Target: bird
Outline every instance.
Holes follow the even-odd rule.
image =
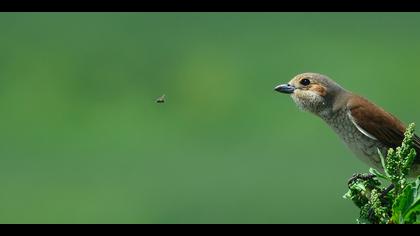
[[[396,117],[379,106],[361,96],[346,89],[327,76],[322,74],[309,72],[296,75],[286,84],[282,84],[275,86],[274,90],[278,92],[290,95],[292,99],[301,110],[311,113],[319,117],[326,122],[329,127],[333,130],[349,149],[363,162],[383,172],[383,169],[378,149],[385,158],[389,148],[395,148],[401,145],[407,126]],[[420,137],[414,134],[413,139],[413,147],[416,151],[416,155],[409,173],[408,177],[417,177],[420,173]]]

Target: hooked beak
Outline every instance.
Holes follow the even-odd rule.
[[[278,92],[289,94],[293,93],[295,89],[295,87],[289,84],[282,84],[277,86],[276,86],[274,90]]]

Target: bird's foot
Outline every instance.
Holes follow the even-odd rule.
[[[358,180],[359,179],[363,180],[367,180],[371,179],[376,176],[373,174],[364,174],[356,173],[358,174],[353,174],[353,175],[348,181],[348,186],[349,186],[354,183],[354,181]]]
[[[394,184],[390,184],[387,188],[382,191],[380,197],[383,198],[395,187]]]

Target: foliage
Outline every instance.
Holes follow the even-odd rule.
[[[405,137],[401,146],[394,149],[389,149],[385,159],[378,150],[384,170],[384,175],[372,167],[369,174],[357,174],[353,175],[348,184],[349,190],[344,196],[344,198],[352,200],[356,206],[360,208],[360,215],[356,222],[361,223],[386,224],[420,224],[420,176],[413,180],[408,179],[408,173],[416,155],[415,149],[412,146],[415,124],[410,124],[405,133]],[[386,188],[382,186],[382,182],[391,184]]]

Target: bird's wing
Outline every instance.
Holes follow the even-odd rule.
[[[350,118],[359,131],[368,137],[379,141],[389,147],[395,148],[401,145],[404,138],[404,134],[406,127],[404,124],[391,114],[387,112],[365,99],[359,96],[354,96],[348,100],[347,105],[348,113]],[[413,138],[413,146],[416,150],[417,154],[415,161],[416,163],[420,163],[420,139],[416,134]]]
[[[364,134],[369,137],[377,140],[386,145],[390,147],[395,147],[400,146],[404,137],[405,128],[404,124],[392,115],[385,111],[381,108],[361,97],[357,96],[352,96],[354,97],[350,98],[347,104],[347,109],[348,109],[350,118],[357,128]]]

